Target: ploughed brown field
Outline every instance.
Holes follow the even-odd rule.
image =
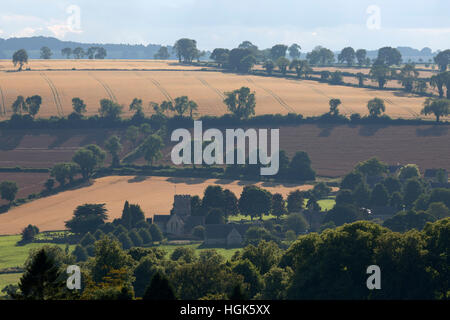
[[[422,171],[429,168],[445,168],[450,171],[450,149],[448,145],[450,134],[448,127],[431,125],[414,126],[410,125],[394,126],[367,125],[363,126],[334,125],[315,125],[310,124],[292,127],[280,127],[280,148],[286,151],[291,158],[298,151],[306,151],[311,158],[312,166],[320,176],[338,177],[344,175],[350,171],[356,163],[375,156],[389,164],[403,164],[414,163],[418,165]],[[51,168],[55,163],[69,161],[79,147],[93,143],[103,147],[106,140],[112,135],[117,135],[121,137],[123,146],[122,157],[132,150],[130,143],[124,140],[124,131],[99,129],[79,130],[69,129],[65,130],[6,130],[0,131],[0,167]],[[44,182],[48,176],[44,174],[24,173],[0,173],[0,181],[7,180],[17,180],[20,186],[30,191],[22,196],[42,190],[37,187]],[[173,143],[167,141],[163,151],[164,157],[160,163],[170,164],[170,154]],[[143,165],[143,158],[136,162]],[[110,161],[107,157],[106,164]]]
[[[110,220],[121,216],[124,203],[127,199],[131,203],[138,203],[145,213],[146,217],[151,217],[155,214],[169,214],[172,207],[174,194],[181,194],[202,195],[206,187],[210,185],[219,185],[230,190],[239,197],[244,186],[253,183],[252,181],[240,181],[209,179],[187,178],[147,177],[118,176],[112,176],[95,180],[93,184],[87,187],[63,192],[49,197],[40,199],[20,206],[0,215],[0,234],[18,234],[28,224],[36,225],[41,231],[56,230],[61,230],[65,228],[64,222],[72,218],[74,209],[78,206],[85,203],[105,203],[108,210],[108,216]],[[294,190],[308,190],[313,186],[307,185],[264,183],[258,182],[257,185],[264,188],[273,193],[280,193],[284,196]]]
[[[164,100],[172,100],[179,96],[186,95],[199,104],[198,115],[222,115],[228,112],[223,102],[225,92],[247,86],[256,92],[257,105],[255,114],[285,114],[294,112],[309,116],[320,115],[329,111],[329,100],[334,97],[342,100],[341,113],[348,115],[356,112],[362,115],[367,115],[367,102],[376,97],[386,101],[386,113],[392,117],[412,118],[421,117],[420,113],[425,98],[397,91],[367,89],[342,86],[334,86],[314,81],[286,79],[217,72],[196,67],[180,65],[174,62],[149,60],[112,60],[96,61],[82,60],[30,61],[30,71],[16,72],[6,72],[11,66],[11,61],[2,60],[0,64],[0,119],[10,118],[12,112],[11,105],[18,95],[29,96],[38,94],[44,99],[38,116],[45,118],[57,115],[66,116],[72,112],[71,100],[75,97],[83,99],[87,105],[87,115],[98,114],[99,99],[108,98],[124,105],[124,117],[132,116],[127,107],[136,96],[145,102],[144,111],[149,116],[153,111],[149,105],[150,101],[159,103]]]

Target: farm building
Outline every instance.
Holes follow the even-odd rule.
[[[216,224],[206,225],[205,234],[205,239],[204,244],[207,246],[214,246],[216,245],[230,247],[238,247],[243,245],[245,232],[252,225],[246,224]]]

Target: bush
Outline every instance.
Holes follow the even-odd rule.
[[[37,234],[39,233],[39,231],[38,227],[35,226],[30,224],[25,228],[23,230],[21,234],[22,236],[22,241],[25,242],[32,242]]]
[[[74,254],[77,263],[78,262],[82,262],[87,260],[88,258],[88,254],[87,250],[83,247],[79,245],[77,245],[72,253],[73,256]]]
[[[80,244],[85,247],[90,246],[88,245],[93,245],[95,243],[96,239],[89,231],[80,241]]]
[[[147,245],[152,243],[152,238],[151,234],[148,229],[143,228],[145,229],[139,229],[138,233],[142,240],[143,244]]]
[[[135,230],[131,230],[128,234],[130,238],[134,245],[134,246],[139,247],[143,245],[143,240]]]

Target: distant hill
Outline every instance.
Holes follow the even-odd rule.
[[[81,43],[69,41],[64,41],[51,37],[38,36],[38,37],[0,39],[0,59],[7,59],[11,58],[14,52],[19,49],[26,49],[31,59],[35,59],[40,58],[40,47],[47,46],[52,50],[53,54],[52,59],[58,59],[63,58],[61,50],[68,47],[73,49],[77,47],[81,47],[86,51],[89,47],[96,46],[103,46],[107,51],[107,59],[152,59],[154,55],[159,49],[161,45],[150,44],[146,46],[142,45],[116,44]],[[172,53],[172,47],[168,46],[169,53]],[[175,56],[170,57],[175,59]]]

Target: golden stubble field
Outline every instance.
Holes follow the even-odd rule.
[[[90,186],[57,194],[46,198],[40,199],[18,207],[0,215],[0,234],[19,234],[23,228],[29,224],[37,225],[41,231],[52,230],[61,230],[65,228],[64,222],[71,218],[76,207],[85,203],[106,203],[109,219],[120,218],[125,200],[139,204],[145,213],[146,217],[151,217],[155,214],[169,214],[172,207],[174,194],[202,195],[206,187],[210,185],[219,185],[232,191],[239,198],[244,186],[254,182],[248,181],[240,181],[209,179],[189,178],[147,177],[120,176],[112,176],[98,179]],[[258,182],[257,185],[262,187],[273,193],[280,193],[286,196],[292,190],[307,190],[313,187],[309,185],[303,185],[267,183]]]
[[[171,62],[148,60],[141,61],[133,60],[92,61],[84,60],[30,61],[31,71],[17,72],[4,72],[11,62],[3,60],[0,64],[0,119],[7,119],[12,115],[11,105],[18,95],[29,96],[36,94],[42,95],[43,101],[38,117],[47,118],[55,115],[66,116],[72,112],[71,98],[79,97],[87,103],[87,115],[98,114],[99,99],[108,98],[124,105],[125,117],[132,116],[127,107],[135,96],[144,100],[144,113],[148,115],[154,112],[149,106],[150,101],[159,103],[164,100],[171,100],[182,95],[186,95],[199,104],[198,115],[222,115],[228,112],[223,102],[224,92],[247,86],[256,92],[257,103],[256,115],[296,112],[308,116],[321,115],[329,110],[329,99],[338,98],[342,100],[341,113],[349,115],[356,112],[363,115],[367,114],[367,101],[376,97],[386,101],[386,113],[392,117],[413,118],[419,117],[425,98],[396,91],[387,91],[341,86],[333,86],[313,81],[284,79],[208,71],[195,67],[181,65]],[[71,70],[69,65],[75,65],[77,70]]]

